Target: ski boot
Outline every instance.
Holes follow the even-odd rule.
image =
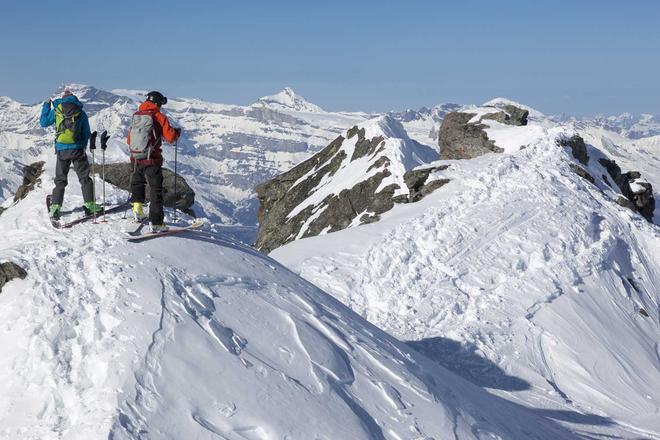
[[[143,210],[143,203],[137,202],[133,202],[132,205],[132,210],[135,222],[142,222],[146,217],[146,216]]]
[[[92,201],[88,202],[85,202],[84,205],[85,214],[89,216],[94,214],[99,215],[103,213],[104,209],[103,207],[99,205]]]
[[[159,225],[155,225],[152,223],[150,227],[151,231],[151,233],[156,233],[165,232],[169,230],[169,228],[168,226],[163,224]]]
[[[55,220],[59,220],[61,216],[61,205],[59,204],[51,204],[49,211],[49,216]]]

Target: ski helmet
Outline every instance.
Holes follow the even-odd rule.
[[[161,106],[166,104],[167,102],[167,98],[161,93],[157,91],[152,91],[147,94],[147,101],[149,101]]]

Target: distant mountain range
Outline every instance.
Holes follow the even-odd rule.
[[[331,141],[351,127],[384,114],[353,112],[329,112],[303,98],[287,87],[278,93],[260,98],[251,105],[245,106],[207,102],[199,99],[170,97],[165,109],[174,124],[183,127],[184,134],[179,144],[180,171],[196,192],[197,213],[217,222],[255,227],[258,204],[254,189],[256,185],[290,169],[328,145]],[[0,202],[9,197],[20,183],[20,165],[41,159],[52,152],[52,129],[44,130],[38,124],[40,104],[22,104],[6,97],[0,97],[0,147],[5,153],[0,164]],[[113,137],[108,152],[109,160],[124,161],[127,157],[123,141],[130,117],[144,97],[145,91],[119,89],[108,91],[85,85],[69,84],[58,89],[52,96],[58,96],[65,87],[71,89],[85,105],[93,130],[108,130]],[[443,104],[428,108],[388,112],[390,118],[401,123],[410,138],[437,151],[437,134],[445,114],[467,107],[459,104]],[[660,120],[652,115],[633,116],[626,114],[617,117],[581,119],[558,116],[554,118],[573,122],[578,125],[603,128],[633,139],[660,133]],[[170,166],[173,159],[173,149],[166,146],[165,155]]]

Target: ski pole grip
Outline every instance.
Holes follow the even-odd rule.
[[[92,132],[89,141],[89,146],[90,150],[94,150],[96,149],[96,145],[97,131],[93,131],[95,132]]]
[[[108,131],[104,130],[101,135],[101,148],[102,150],[106,150],[107,146],[107,141],[108,141],[110,137],[107,132]]]

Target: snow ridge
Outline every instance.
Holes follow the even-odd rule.
[[[0,367],[0,438],[36,440],[107,438],[120,439],[153,438],[302,439],[317,438],[398,440],[404,438],[481,438],[485,436],[516,439],[573,438],[572,433],[550,419],[492,395],[454,375],[362,319],[328,295],[257,251],[227,239],[218,228],[133,245],[119,238],[123,226],[119,215],[109,216],[107,224],[86,223],[67,231],[53,230],[45,216],[27,214],[42,211],[46,188],[39,188],[0,217],[0,228],[7,239],[0,244],[0,259],[13,259],[28,271],[28,279],[5,284],[0,300],[0,341],[3,348]],[[110,190],[111,200],[125,199],[123,192]],[[81,195],[73,188],[67,196],[79,203]]]

